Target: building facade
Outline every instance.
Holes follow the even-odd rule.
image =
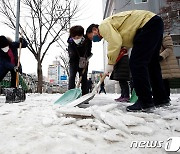
[[[166,33],[170,33],[172,37],[174,45],[174,52],[177,58],[179,64],[180,66],[180,1],[178,0],[102,0],[103,2],[103,18],[106,18],[116,13],[123,11],[139,9],[140,10],[148,10],[153,12],[161,16],[164,22],[164,28]],[[105,44],[105,49],[106,49],[106,42]],[[103,50],[106,52],[107,50]]]
[[[59,61],[53,61],[53,64],[51,65],[49,65],[48,70],[48,80],[51,84],[58,85],[62,85],[67,84],[67,75],[63,67],[61,66]]]
[[[119,12],[138,9],[139,10],[148,10],[153,12],[159,15],[163,19],[164,23],[165,32],[171,34],[173,40],[174,48],[174,52],[176,56],[177,60],[180,66],[180,1],[178,0],[102,0],[103,6],[103,17],[104,19],[114,14]],[[106,86],[110,89],[106,91],[110,91],[118,93],[119,92],[118,83],[112,81],[106,80],[108,86]],[[108,54],[107,53],[107,43],[108,42],[104,41],[104,55]],[[106,58],[104,65],[106,66],[107,62]],[[116,86],[109,86],[113,84]]]

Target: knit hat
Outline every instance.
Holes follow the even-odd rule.
[[[0,48],[3,48],[9,45],[9,42],[5,36],[1,35],[0,38]]]

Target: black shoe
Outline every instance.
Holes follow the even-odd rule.
[[[149,113],[153,111],[155,109],[154,105],[152,105],[148,107],[144,107],[142,108],[139,101],[135,101],[137,102],[132,105],[127,107],[126,110],[129,112],[139,112],[140,111]]]
[[[127,106],[126,110],[129,112],[135,112],[142,111],[142,109],[140,105],[139,101],[136,101],[133,105],[129,106]]]
[[[162,101],[156,101],[154,100],[155,107],[158,107],[156,108],[161,107],[170,106],[171,104],[170,105],[170,100],[168,99],[166,99]]]

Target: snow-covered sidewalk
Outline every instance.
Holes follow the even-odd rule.
[[[91,113],[93,116],[85,119],[72,117],[67,117],[60,113],[62,109],[52,103],[60,97],[60,94],[27,94],[27,98],[25,102],[14,104],[4,104],[5,100],[4,96],[0,96],[0,154],[119,154],[123,153],[130,154],[151,154],[156,153],[161,154],[166,153],[164,147],[169,137],[180,137],[180,94],[175,94],[171,95],[171,106],[166,108],[159,108],[154,111],[154,113],[128,113],[125,109],[129,103],[118,103],[113,100],[120,95],[114,94],[97,94],[90,102],[90,107],[83,109],[78,110],[83,112]],[[131,147],[133,143],[138,143],[141,141],[149,142],[147,141],[162,143],[162,147],[148,148],[146,143],[145,148],[135,147],[135,144]],[[77,108],[72,108],[71,112],[79,109]]]

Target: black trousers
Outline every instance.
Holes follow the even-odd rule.
[[[129,96],[129,88],[128,81],[124,80],[120,80],[119,83],[121,90],[121,97],[126,98],[130,97]]]
[[[102,87],[101,85],[100,89],[99,94],[102,92],[104,92],[106,95],[106,91],[103,85]]]
[[[12,71],[14,70],[11,71],[5,68],[1,65],[0,66],[0,82],[1,82],[9,71],[10,71],[11,75],[11,85],[10,86],[15,88],[16,86],[16,72]]]
[[[134,85],[135,90],[138,97],[138,101],[139,101],[142,108],[150,107],[153,106],[152,95],[155,102],[161,101],[165,99],[166,99],[165,90],[163,84],[160,65],[159,63],[159,59],[158,58],[163,36],[163,22],[161,18],[157,16],[155,16],[149,20],[142,28],[138,30],[134,38],[133,47],[130,58],[130,68]]]
[[[170,89],[169,80],[167,79],[163,79],[163,82],[165,89],[166,94],[169,99],[170,99]]]
[[[70,69],[69,84],[68,89],[74,89],[76,85],[75,84],[75,80],[77,72],[79,73],[79,77],[80,76],[82,75],[82,79],[81,83],[82,87],[81,85],[82,92],[82,95],[84,95],[88,93],[88,86],[87,79],[88,65],[83,75],[82,74],[83,69],[81,68],[79,68],[79,64],[77,63],[70,63],[70,66],[69,71]]]

